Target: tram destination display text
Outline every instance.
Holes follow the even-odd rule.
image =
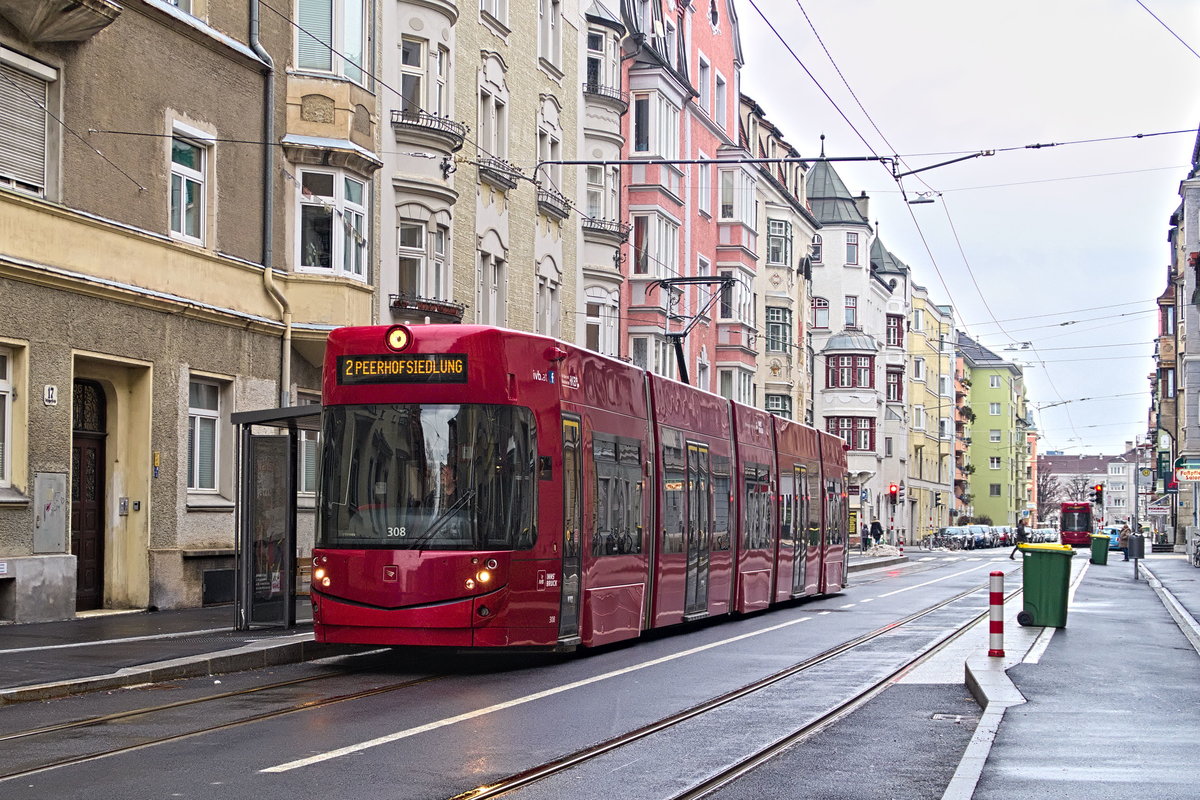
[[[338,385],[348,385],[400,383],[467,383],[467,354],[373,354],[369,355],[343,355],[338,357]]]

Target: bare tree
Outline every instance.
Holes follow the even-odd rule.
[[[1065,492],[1067,501],[1081,502],[1088,499],[1088,494],[1093,485],[1087,476],[1074,476],[1066,483]]]
[[[1063,488],[1060,479],[1047,467],[1039,467],[1037,482],[1037,493],[1038,501],[1037,520],[1048,520],[1053,517],[1063,495]]]

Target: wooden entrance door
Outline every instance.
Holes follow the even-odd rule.
[[[71,504],[71,549],[77,560],[77,611],[101,608],[103,604],[104,570],[104,508],[105,462],[104,439],[105,413],[103,389],[96,382],[77,380],[74,385]]]

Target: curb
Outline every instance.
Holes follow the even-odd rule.
[[[1147,567],[1143,561],[1139,569],[1146,573],[1148,582],[1176,622],[1182,632],[1196,650],[1200,654],[1200,625],[1180,603],[1177,599]]]
[[[111,674],[0,689],[0,704],[52,699],[93,691],[120,688],[146,683],[207,676],[313,660],[347,653],[347,647],[343,645],[316,643],[311,632],[278,639],[263,640],[240,647],[202,655],[167,660],[121,669]]]
[[[906,555],[897,557],[884,557],[871,561],[860,561],[856,563],[850,563],[848,566],[848,572],[856,572],[908,563],[909,559]]]

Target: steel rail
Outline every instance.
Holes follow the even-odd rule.
[[[602,755],[730,703],[823,663],[926,616],[964,598],[987,589],[986,585],[972,588],[909,615],[744,686],[628,732],[538,766],[453,796],[448,800],[487,800],[510,792],[592,760]],[[950,635],[941,639],[922,653],[930,653],[963,633],[989,613],[986,609]],[[909,660],[900,670],[910,668],[917,660]],[[884,681],[892,680],[896,673],[891,673]]]

